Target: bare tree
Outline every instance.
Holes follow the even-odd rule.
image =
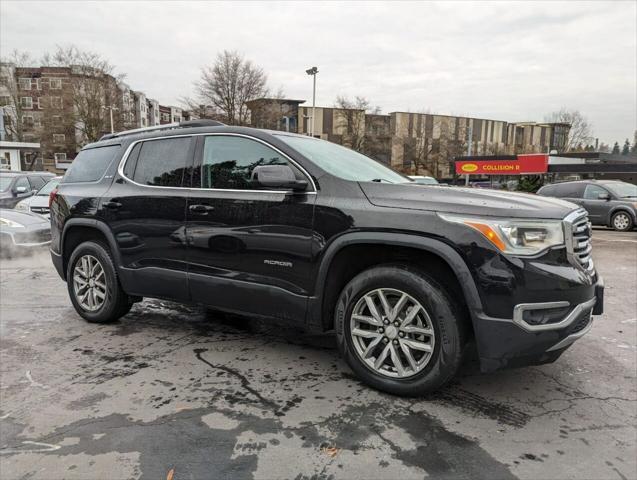
[[[23,107],[20,100],[19,88],[15,73],[15,69],[29,65],[32,62],[29,53],[13,50],[10,55],[1,59],[0,74],[0,96],[3,97],[2,111],[5,118],[4,125],[5,134],[10,140],[17,141],[24,141]]]
[[[64,47],[58,46],[54,54],[46,54],[41,61],[43,65],[50,66],[67,67],[71,69],[71,88],[63,102],[70,102],[73,108],[64,110],[65,117],[71,115],[76,129],[81,135],[81,143],[97,141],[105,132],[110,131],[109,116],[104,107],[119,105],[119,99],[118,82],[122,81],[124,76],[115,74],[113,65],[97,53],[79,50],[75,45]]]
[[[577,149],[581,145],[586,145],[593,141],[592,127],[587,118],[577,110],[570,110],[563,108],[558,111],[551,113],[545,117],[545,121],[553,123],[566,123],[570,125],[567,143],[565,147],[567,152]]]
[[[364,152],[367,135],[365,117],[365,113],[376,114],[380,114],[380,106],[372,107],[370,101],[364,97],[356,96],[353,100],[347,97],[338,95],[336,99],[334,107],[339,109],[339,114],[345,129],[344,139],[343,143],[349,145],[352,149],[360,152]]]
[[[202,68],[200,80],[195,83],[196,99],[187,99],[181,100],[188,105],[210,105],[221,112],[224,116],[225,122],[231,125],[244,125],[248,123],[249,117],[249,111],[246,105],[247,101],[267,96],[268,92],[267,85],[267,76],[262,69],[235,51],[225,51],[218,55],[213,65]]]

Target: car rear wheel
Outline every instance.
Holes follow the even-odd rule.
[[[461,362],[465,335],[461,316],[444,288],[423,272],[403,265],[387,265],[372,268],[363,272],[350,281],[341,294],[336,307],[336,327],[339,350],[353,371],[368,384],[377,389],[399,395],[414,396],[423,394],[440,388],[454,376]]]
[[[632,229],[633,222],[630,216],[627,212],[620,211],[620,212],[615,213],[612,217],[611,221],[611,225],[615,230],[620,231],[626,231]]]
[[[120,286],[114,264],[106,246],[98,242],[89,241],[81,244],[71,254],[67,270],[67,286],[71,300],[78,314],[88,321],[96,323],[107,323],[115,321],[128,312],[132,305],[132,301]]]

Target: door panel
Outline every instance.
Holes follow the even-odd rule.
[[[215,135],[200,138],[197,153],[197,160],[192,178],[193,188],[188,199],[187,220],[183,240],[188,245],[189,283],[193,300],[227,309],[302,321],[310,283],[311,246],[314,239],[312,227],[315,192],[266,191],[253,188],[249,181],[251,170],[259,164],[289,163],[281,153],[253,139],[241,136]],[[297,175],[304,175],[297,169]]]
[[[588,211],[590,222],[597,224],[605,224],[608,216],[608,212],[611,206],[610,198],[610,192],[598,185],[590,184],[586,186],[582,202],[582,206]],[[607,194],[610,199],[600,199],[599,194]]]
[[[133,148],[124,168],[125,177],[118,175],[100,204],[100,212],[112,230],[120,252],[123,270],[122,280],[126,282],[125,289],[130,294],[166,297],[181,300],[188,300],[186,253],[186,246],[179,238],[179,232],[184,229],[187,190],[182,188],[185,171],[190,172],[194,150],[194,142],[188,136],[168,139],[149,140],[138,144]]]

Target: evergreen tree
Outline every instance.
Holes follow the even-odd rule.
[[[620,152],[620,148],[618,142],[615,142],[611,153],[614,154],[619,154]]]
[[[628,139],[626,139],[624,145],[622,149],[622,155],[628,155],[630,152],[630,143]]]

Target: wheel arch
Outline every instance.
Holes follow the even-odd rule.
[[[340,293],[349,280],[362,270],[378,264],[393,262],[407,255],[415,255],[415,264],[433,265],[438,273],[442,275],[443,283],[453,283],[452,287],[459,290],[464,299],[471,321],[479,313],[483,311],[482,303],[475,283],[467,265],[458,252],[449,245],[437,239],[410,234],[400,234],[384,232],[357,232],[343,235],[330,244],[323,256],[318,272],[314,296],[311,301],[309,311],[309,322],[313,327],[323,330],[333,329],[333,311]],[[347,265],[350,260],[355,263],[351,268]]]
[[[612,208],[609,212],[607,220],[607,225],[612,227],[612,219],[614,215],[620,212],[626,213],[633,220],[633,224],[637,224],[637,219],[635,213],[631,209],[623,205],[619,205]]]
[[[88,240],[95,240],[105,242],[109,248],[117,270],[121,264],[119,253],[114,235],[106,223],[93,219],[72,218],[65,222],[61,238],[60,251],[62,256],[63,274],[66,281],[66,272],[70,256],[75,247],[81,243]]]

